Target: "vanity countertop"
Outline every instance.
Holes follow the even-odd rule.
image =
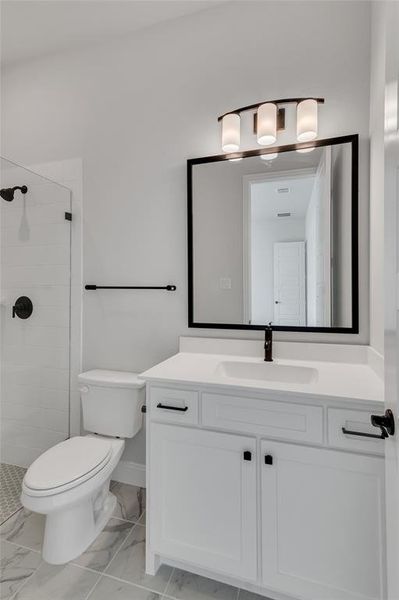
[[[169,384],[179,384],[222,387],[225,391],[229,388],[250,389],[254,391],[275,391],[280,396],[282,392],[289,397],[324,397],[365,402],[384,402],[383,380],[372,360],[368,359],[368,347],[352,347],[353,352],[346,346],[341,353],[345,358],[345,362],[339,362],[340,353],[338,346],[329,353],[325,344],[292,344],[280,342],[276,343],[276,355],[272,363],[265,362],[259,355],[259,342],[246,342],[243,354],[233,354],[229,351],[237,351],[240,346],[223,347],[224,353],[213,353],[209,347],[181,342],[180,349],[184,350],[144,372],[141,376],[148,381]],[[290,356],[292,347],[303,360],[296,360]],[[318,356],[317,349],[313,346],[323,346],[320,350],[320,361],[308,356]],[[248,344],[252,344],[258,356],[244,354],[255,354],[252,350],[248,352]],[[222,346],[215,344],[214,349],[221,350]],[[181,338],[187,341],[195,338]],[[312,346],[310,355],[308,350]],[[206,351],[194,351],[199,349]]]

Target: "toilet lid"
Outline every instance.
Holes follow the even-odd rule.
[[[104,467],[109,461],[112,451],[110,442],[102,438],[76,436],[58,444],[43,453],[28,469],[25,475],[24,482],[28,488],[39,490],[47,490],[59,487],[80,479],[86,475],[85,479],[92,476]]]

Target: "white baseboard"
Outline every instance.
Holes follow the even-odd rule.
[[[133,485],[140,487],[146,487],[146,469],[145,465],[132,462],[133,461],[127,461],[121,460],[115,469],[112,475],[112,479],[115,481],[128,484]]]

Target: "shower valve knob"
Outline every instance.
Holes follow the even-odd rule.
[[[26,319],[30,317],[33,311],[33,305],[31,299],[26,296],[20,296],[16,301],[12,309],[12,318],[18,317],[21,319]]]

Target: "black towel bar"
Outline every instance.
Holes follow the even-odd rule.
[[[101,286],[93,284],[88,284],[84,286],[86,290],[112,289],[123,290],[159,290],[176,291],[176,285],[156,286]]]

